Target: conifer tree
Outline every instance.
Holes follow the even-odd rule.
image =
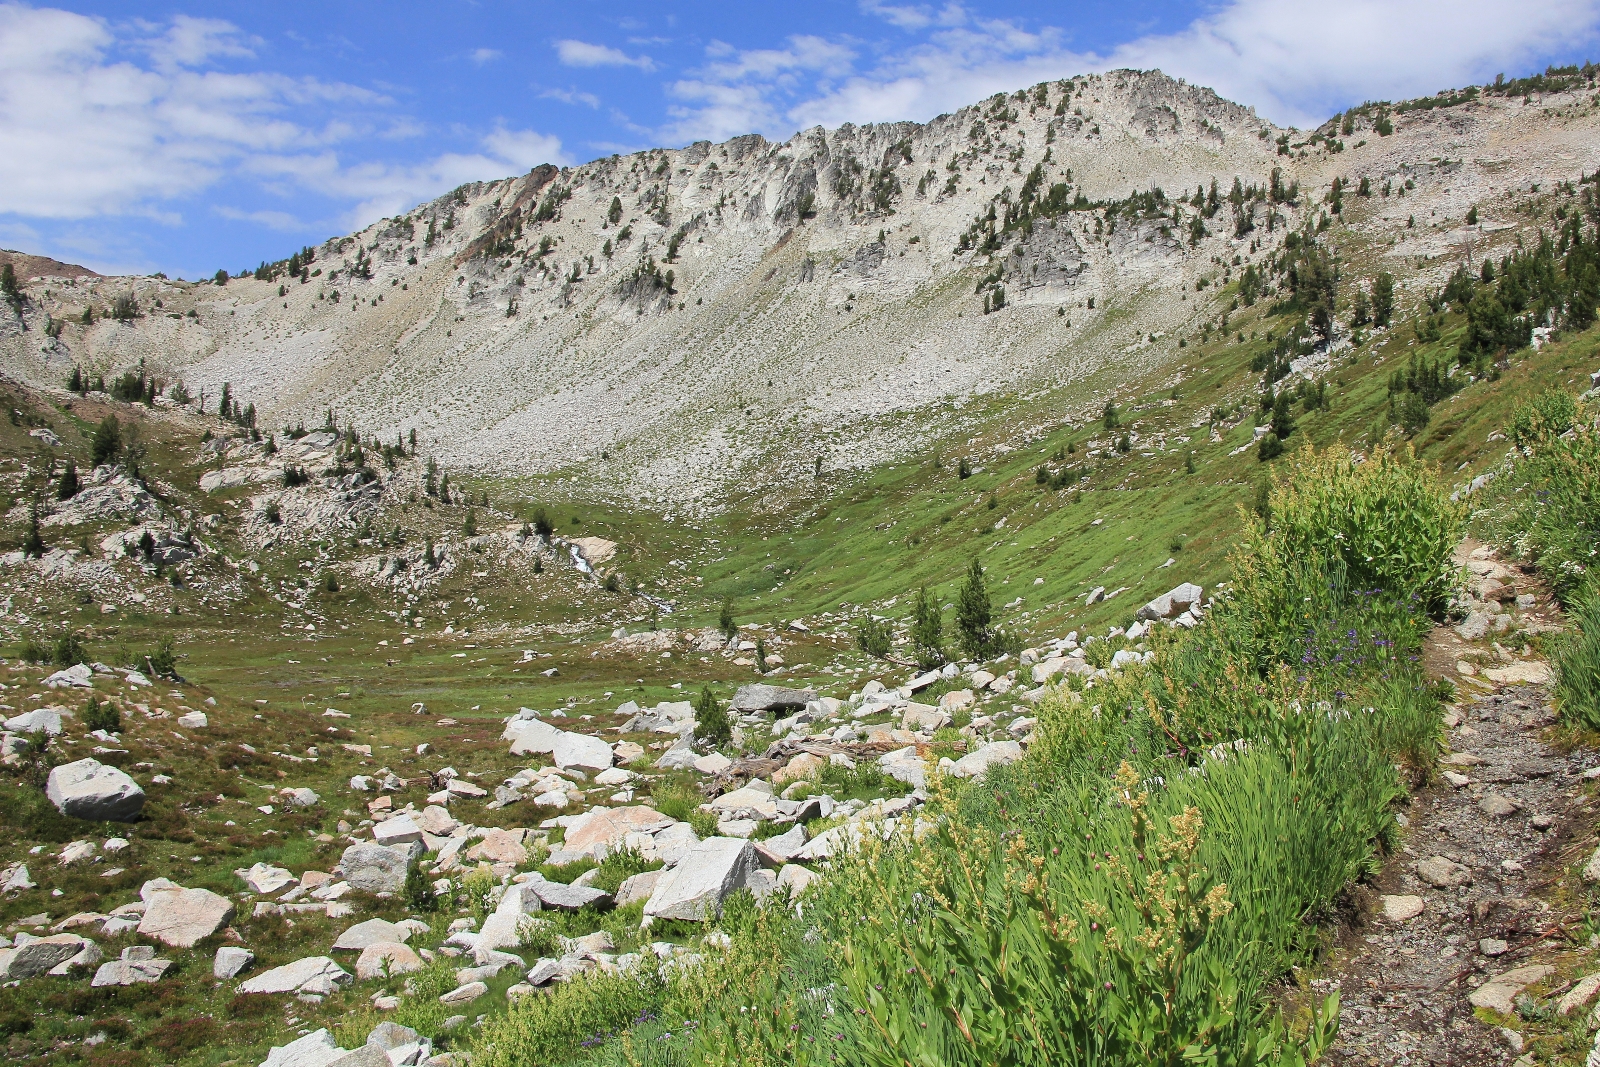
[[[467,537],[476,537],[478,532],[474,510],[469,506],[463,525],[463,534]]]
[[[694,707],[696,723],[696,738],[718,749],[732,742],[732,725],[725,709],[708,687],[703,687],[702,692],[695,702]]]
[[[74,460],[69,457],[66,462],[57,486],[57,498],[61,500],[70,499],[78,493],[80,486],[77,469]]]
[[[22,547],[25,557],[37,558],[43,555],[46,547],[42,538],[37,503],[30,510],[28,527],[24,537]]]
[[[718,625],[719,630],[726,638],[731,639],[737,634],[737,625],[731,607],[731,603],[728,599],[724,599],[721,606]]]
[[[925,670],[940,666],[945,662],[945,653],[943,645],[942,612],[934,597],[930,596],[927,586],[919,588],[914,607],[913,622],[910,635],[918,665]]]
[[[975,557],[969,567],[967,577],[958,594],[956,605],[956,621],[958,638],[963,652],[970,660],[984,659],[993,641],[992,609],[981,564]]]
[[[92,448],[92,460],[95,467],[115,461],[121,449],[122,439],[120,424],[114,415],[108,413],[100,423],[93,435]]]

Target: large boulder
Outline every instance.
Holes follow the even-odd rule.
[[[755,713],[776,713],[780,711],[797,711],[803,709],[807,703],[818,699],[818,694],[811,690],[802,690],[759,683],[740,686],[729,708],[730,713],[746,714]]]
[[[590,887],[552,882],[536,876],[524,884],[524,891],[532,890],[544,908],[569,911],[576,911],[587,905],[599,905],[611,899],[611,895],[601,890]]]
[[[46,795],[62,814],[91,821],[132,821],[138,817],[145,799],[145,793],[132,778],[117,768],[105,765],[90,757],[53,768],[47,779]]]
[[[686,853],[675,867],[657,881],[644,910],[645,917],[704,921],[720,916],[722,902],[734,891],[747,887],[756,871],[764,868],[754,844],[738,838],[712,837],[701,842]]]
[[[363,981],[410,973],[420,970],[423,964],[416,952],[406,945],[397,941],[380,941],[369,944],[362,949],[355,966],[356,977]]]
[[[102,963],[91,981],[91,987],[127,986],[158,981],[172,965],[172,960],[157,959],[151,946],[131,946],[123,949],[120,959]]]
[[[1161,619],[1170,619],[1187,611],[1199,604],[1203,593],[1202,587],[1191,583],[1183,583],[1166,593],[1154,599],[1139,609],[1137,613],[1137,619],[1146,621]]]
[[[671,825],[674,821],[649,806],[638,805],[618,808],[598,808],[585,815],[576,817],[567,828],[562,850],[579,853],[598,862],[617,849],[630,832],[654,833]]]
[[[424,831],[417,824],[409,813],[400,813],[373,826],[373,838],[379,845],[388,846],[422,841]]]
[[[43,683],[47,688],[92,688],[92,670],[88,665],[79,663],[56,672],[45,679]]]
[[[351,1054],[337,1045],[327,1029],[319,1029],[286,1045],[271,1048],[267,1057],[259,1067],[332,1067]]]
[[[557,739],[552,750],[552,758],[557,767],[564,769],[574,767],[587,771],[600,771],[612,767],[614,754],[609,743],[600,738],[588,735],[566,732]]]
[[[68,932],[39,938],[24,934],[18,935],[15,947],[0,950],[0,980],[12,981],[44,974],[79,955],[89,943],[82,937]]]
[[[326,982],[342,984],[351,980],[350,974],[328,957],[309,957],[263,972],[242,983],[236,991],[242,994],[269,994],[294,992],[308,986],[320,985]]]
[[[339,935],[332,946],[332,950],[361,951],[374,944],[382,942],[404,942],[408,940],[412,932],[410,927],[403,927],[382,918],[372,918],[349,927]]]
[[[358,890],[370,893],[398,893],[403,889],[408,870],[420,859],[424,849],[420,841],[391,846],[362,842],[347,847],[340,858],[345,881]]]
[[[979,777],[993,765],[1010,763],[1021,759],[1023,753],[1021,744],[1016,741],[997,741],[985,745],[961,757],[947,773],[957,777]]]
[[[557,742],[565,732],[539,719],[526,719],[519,718],[509,721],[503,733],[503,738],[511,741],[511,755],[546,754],[552,752]]]
[[[62,713],[66,709],[56,706],[46,706],[5,719],[4,730],[17,733],[42,733],[52,736],[59,736],[63,731]]]
[[[147,898],[146,908],[137,928],[139,935],[158,940],[172,947],[188,948],[223,929],[235,916],[235,907],[232,901],[206,889],[173,886],[152,891]]]

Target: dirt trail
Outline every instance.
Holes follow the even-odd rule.
[[[1543,685],[1514,684],[1519,677],[1545,675],[1543,663],[1512,664],[1492,690],[1477,681],[1463,686],[1457,708],[1446,717],[1448,750],[1439,781],[1418,793],[1405,812],[1404,843],[1372,885],[1361,890],[1361,916],[1343,935],[1314,988],[1320,997],[1337,988],[1341,996],[1341,1032],[1326,1061],[1337,1065],[1464,1065],[1513,1063],[1524,1053],[1520,1035],[1477,1020],[1470,997],[1493,978],[1517,968],[1583,960],[1591,950],[1575,947],[1560,931],[1575,920],[1550,902],[1570,863],[1592,844],[1594,818],[1582,788],[1582,773],[1600,760],[1592,751],[1559,752],[1544,740],[1555,717]],[[1457,656],[1468,647],[1442,627],[1430,640],[1429,666],[1454,676]],[[1537,990],[1549,996],[1561,991],[1559,970]],[[1596,969],[1579,962],[1580,974]]]

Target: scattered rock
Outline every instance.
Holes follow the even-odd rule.
[[[1416,863],[1416,873],[1424,882],[1437,888],[1450,888],[1469,884],[1474,880],[1471,871],[1467,868],[1442,856],[1436,856]]]
[[[801,690],[758,683],[739,687],[729,707],[729,714],[775,713],[787,710],[802,710],[807,703],[818,699],[818,694],[811,690]]]
[[[1516,968],[1493,977],[1469,995],[1469,1002],[1475,1007],[1483,1008],[1508,1015],[1513,1014],[1515,998],[1528,986],[1554,973],[1554,968],[1548,965],[1536,964]]]
[[[385,942],[395,942],[402,943],[408,940],[411,935],[411,930],[380,918],[372,918],[349,927],[341,933],[332,946],[332,950],[361,951],[372,945]]]
[[[296,877],[288,870],[258,862],[247,870],[236,870],[235,874],[243,880],[250,891],[259,895],[272,895],[297,882]]]
[[[363,947],[355,965],[356,978],[364,981],[415,972],[424,966],[418,954],[408,946],[397,940],[374,942]]]
[[[1521,810],[1521,806],[1518,802],[1499,794],[1489,793],[1483,795],[1478,802],[1479,809],[1488,815],[1496,817],[1507,817],[1516,813]]]
[[[488,992],[488,986],[482,981],[473,981],[465,984],[439,997],[440,1003],[450,1005],[468,1003],[477,999]]]
[[[961,757],[947,773],[960,778],[979,777],[991,766],[1011,763],[1021,759],[1023,754],[1022,745],[1017,741],[997,741],[985,745],[980,748]]]
[[[254,962],[255,958],[253,952],[237,946],[223,946],[216,951],[213,963],[213,976],[218,979],[230,979],[240,974]]]
[[[321,986],[328,983],[343,984],[351,981],[351,976],[331,958],[319,956],[306,958],[261,973],[241,984],[237,991],[242,994],[267,994],[295,992],[310,986]]]
[[[668,874],[657,882],[644,910],[646,918],[669,918],[701,921],[719,916],[721,904],[730,893],[747,886],[753,873],[762,867],[759,855],[751,842],[734,838],[711,837],[693,847]]]
[[[391,846],[363,842],[347,847],[340,858],[345,880],[355,889],[370,893],[397,893],[402,891],[407,873],[424,852],[420,842]]]
[[[235,917],[235,907],[232,901],[209,890],[198,888],[189,889],[173,885],[154,889],[146,898],[146,909],[137,928],[139,935],[156,939],[172,947],[189,948],[225,927]]]
[[[602,739],[578,733],[563,733],[552,750],[552,758],[558,768],[564,769],[574,767],[588,771],[602,771],[612,766],[614,755],[610,745]]]
[[[18,934],[14,947],[0,950],[0,980],[13,980],[24,979],[47,973],[78,956],[90,943],[83,937],[68,932],[39,938],[26,934]]]
[[[1425,903],[1422,897],[1413,895],[1384,895],[1381,899],[1383,918],[1389,922],[1403,922],[1416,917],[1424,911]]]
[[[46,795],[63,815],[93,821],[132,821],[140,814],[145,798],[144,792],[132,778],[117,768],[105,765],[90,757],[53,768],[48,776]]]
[[[1600,971],[1581,978],[1561,999],[1556,1010],[1558,1016],[1565,1016],[1588,1005],[1600,991]]]
[[[172,960],[154,958],[154,949],[149,946],[130,946],[122,950],[120,959],[103,963],[91,980],[91,987],[116,986],[126,986],[142,983],[153,983],[159,980],[172,965]]]

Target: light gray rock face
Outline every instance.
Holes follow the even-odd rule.
[[[816,691],[795,689],[759,683],[740,686],[729,708],[730,713],[744,714],[802,710],[807,703],[819,699]]]
[[[376,824],[372,829],[374,839],[379,845],[388,846],[422,841],[424,832],[408,813],[396,815]]]
[[[957,760],[949,773],[957,777],[979,777],[992,766],[1014,762],[1022,758],[1023,752],[1021,744],[1016,741],[999,741],[989,743]]]
[[[123,950],[120,959],[106,962],[98,969],[91,982],[92,987],[113,986],[126,986],[143,983],[153,983],[159,980],[172,965],[172,961],[155,957],[153,948],[147,946],[131,946]]]
[[[409,868],[417,862],[423,853],[423,847],[420,841],[391,846],[363,842],[349,846],[342,855],[341,860],[345,880],[355,889],[370,893],[396,893],[401,891]]]
[[[336,950],[359,951],[379,942],[406,942],[411,935],[411,930],[380,918],[374,918],[356,924],[343,931],[331,947]]]
[[[563,769],[576,768],[587,771],[601,771],[612,767],[614,755],[610,745],[602,739],[587,735],[567,732],[555,741],[551,754],[556,766]]]
[[[240,974],[254,962],[254,954],[249,950],[235,946],[224,946],[217,950],[213,963],[213,976],[218,979],[230,979]]]
[[[363,981],[389,976],[395,976],[420,970],[423,964],[419,956],[408,946],[397,941],[380,941],[368,945],[362,949],[355,966],[356,977]]]
[[[176,887],[152,892],[137,929],[140,935],[158,940],[173,947],[188,948],[223,929],[235,916],[235,907],[232,901],[206,889]]]
[[[553,751],[556,743],[565,732],[539,719],[516,718],[507,724],[502,736],[511,742],[511,755],[547,754]]]
[[[348,1053],[339,1047],[328,1030],[319,1029],[286,1045],[272,1048],[260,1067],[329,1067]]]
[[[485,919],[474,944],[474,951],[486,952],[518,946],[521,942],[523,927],[527,916],[536,914],[544,908],[535,890],[526,884],[513,884],[508,886],[495,911]]]
[[[1200,603],[1203,592],[1202,587],[1191,583],[1183,583],[1166,593],[1154,599],[1139,609],[1137,613],[1137,619],[1146,621],[1172,618],[1192,608]]]
[[[609,894],[595,888],[573,884],[569,885],[536,878],[524,883],[524,891],[531,889],[537,896],[543,907],[560,910],[575,911],[587,905],[600,903],[611,898]]]
[[[43,684],[48,688],[88,688],[92,687],[93,672],[88,665],[79,663],[56,672],[47,677]]]
[[[12,717],[4,721],[4,730],[17,733],[42,733],[51,736],[59,736],[63,731],[62,708],[52,706],[40,708]]]
[[[706,920],[719,916],[722,903],[730,893],[746,887],[754,872],[763,866],[754,845],[744,839],[713,837],[701,842],[688,851],[667,875],[658,880],[644,909],[645,917],[693,920]]]
[[[132,778],[117,768],[105,765],[90,757],[53,768],[47,780],[46,795],[62,814],[91,821],[131,821],[139,815],[145,799],[145,793]]]
[[[350,974],[329,957],[309,957],[266,971],[247,980],[239,986],[237,991],[242,994],[272,994],[293,992],[324,980],[337,984],[343,984],[352,980]]]
[[[64,933],[37,938],[24,934],[18,936],[16,944],[11,948],[0,950],[0,980],[16,980],[30,978],[47,973],[78,956],[90,942],[80,936]]]
[[[1436,856],[1415,863],[1416,874],[1425,882],[1437,888],[1451,888],[1469,884],[1474,880],[1471,871],[1466,867],[1443,856]]]
[[[648,901],[661,877],[668,872],[664,870],[655,870],[640,873],[629,877],[622,882],[615,897],[615,903],[619,908],[640,901]]]

